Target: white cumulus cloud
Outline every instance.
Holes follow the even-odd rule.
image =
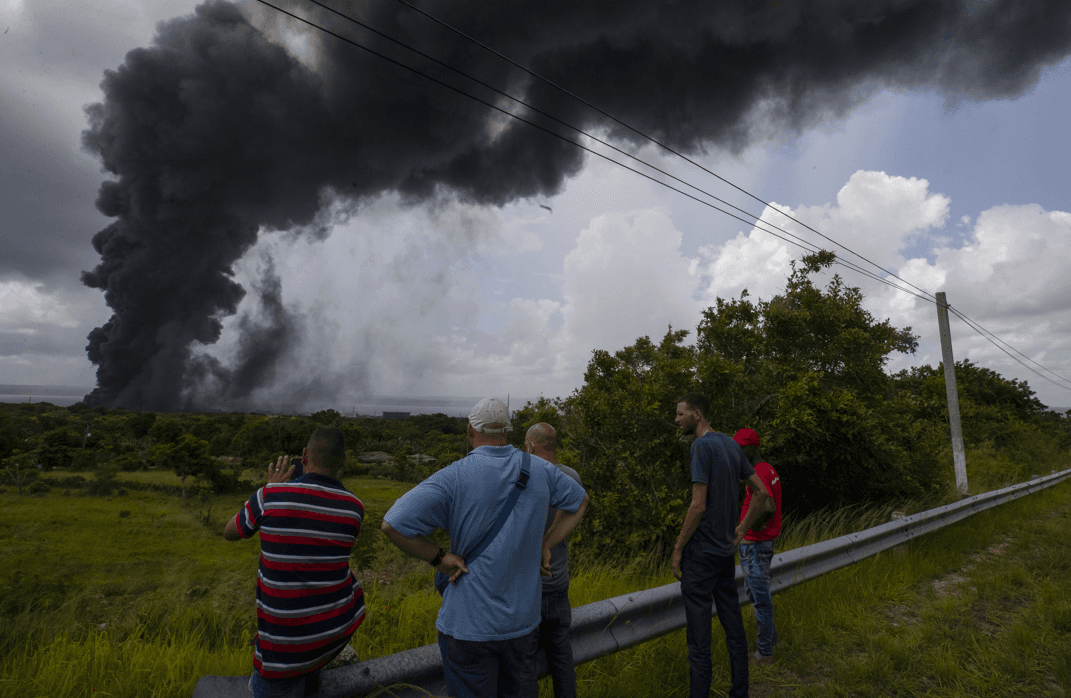
[[[790,262],[806,253],[805,249],[784,239],[801,239],[816,247],[832,250],[845,260],[873,269],[860,256],[891,270],[903,262],[903,249],[934,229],[942,227],[948,219],[950,200],[942,195],[929,192],[927,180],[860,170],[838,191],[836,203],[791,208],[774,203],[765,209],[761,217],[762,224],[720,245],[705,246],[699,250],[705,260],[701,270],[710,280],[706,290],[706,299],[737,297],[745,287],[753,297],[768,298],[781,291],[791,270]],[[864,287],[863,276],[847,279]],[[834,240],[860,255],[852,254],[830,241]],[[843,266],[834,270],[845,275]],[[811,227],[811,231],[793,219]]]
[[[700,280],[694,269],[693,260],[682,255],[680,234],[665,210],[653,209],[631,212],[606,214],[595,218],[578,236],[575,247],[564,259],[563,305],[564,333],[573,355],[587,357],[592,349],[616,350],[633,343],[637,337],[645,335],[660,338],[669,325],[694,329],[702,305],[696,296]]]
[[[68,306],[62,302],[52,294],[42,291],[43,283],[28,283],[12,280],[0,282],[0,329],[33,335],[43,325],[48,325],[66,328],[78,327],[79,323],[73,316]]]

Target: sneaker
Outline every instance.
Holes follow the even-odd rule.
[[[752,660],[756,665],[761,666],[770,665],[774,662],[774,658],[772,656],[763,656],[757,650],[753,656],[752,655]]]

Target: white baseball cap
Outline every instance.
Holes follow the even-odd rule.
[[[469,422],[475,431],[481,433],[505,433],[512,430],[507,406],[500,400],[496,398],[484,398],[473,407],[469,416]]]

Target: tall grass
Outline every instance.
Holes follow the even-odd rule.
[[[252,672],[251,639],[255,631],[253,600],[258,547],[254,542],[228,543],[220,538],[224,514],[208,527],[174,498],[148,492],[109,500],[56,494],[33,497],[1,496],[0,519],[0,696],[188,696],[198,678],[205,674],[240,675]],[[801,585],[774,598],[780,641],[777,665],[752,672],[756,695],[1071,695],[1071,599],[1071,544],[1066,533],[1071,520],[1071,482],[986,512],[910,544],[909,550],[891,551]],[[364,579],[368,617],[351,642],[363,660],[435,642],[434,621],[441,601],[431,587],[431,570],[383,546]],[[578,667],[579,688],[584,696],[685,695],[688,678],[683,630]],[[613,561],[580,555],[573,560],[570,596],[575,606],[673,581],[665,562],[646,555]],[[785,522],[781,550],[816,542],[888,521],[893,509],[912,513],[934,502],[903,502],[881,507],[856,507]],[[379,515],[408,486],[362,478],[346,483]],[[723,635],[714,622],[714,693],[727,690],[729,678]],[[970,581],[951,585],[960,592],[937,595],[931,582],[954,571]],[[236,512],[242,496],[213,498],[216,512]],[[750,609],[744,609],[750,644],[754,647],[754,621]],[[1004,543],[1001,555],[985,552]],[[552,695],[545,679],[541,694]]]
[[[900,695],[965,696],[1071,696],[1071,599],[1065,591],[1071,584],[1071,483],[1063,483],[924,537],[899,550],[887,552],[795,587],[773,599],[779,636],[775,667],[751,669],[752,693],[766,696],[877,696]],[[683,630],[578,667],[577,674],[585,696],[652,695],[687,695],[688,682]],[[881,507],[873,512],[822,515],[797,523],[793,534],[800,545],[841,534],[869,522],[889,520]],[[714,693],[722,696],[729,688],[728,660],[722,632],[715,619],[713,626]],[[755,620],[750,606],[743,612],[751,651],[755,649]],[[551,697],[550,681],[541,681],[541,696]],[[621,594],[610,581],[602,590]],[[605,580],[613,577],[602,570],[595,577]]]
[[[249,644],[254,628],[234,618],[222,618],[211,609],[202,606],[172,611],[163,623],[143,622],[132,632],[106,630],[42,635],[7,648],[0,662],[4,683],[0,691],[10,696],[189,696],[198,677],[207,674],[231,675],[248,673],[252,670]]]

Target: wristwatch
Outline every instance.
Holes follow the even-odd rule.
[[[441,546],[436,556],[431,560],[429,564],[434,567],[437,567],[442,561],[446,553],[446,552]]]

